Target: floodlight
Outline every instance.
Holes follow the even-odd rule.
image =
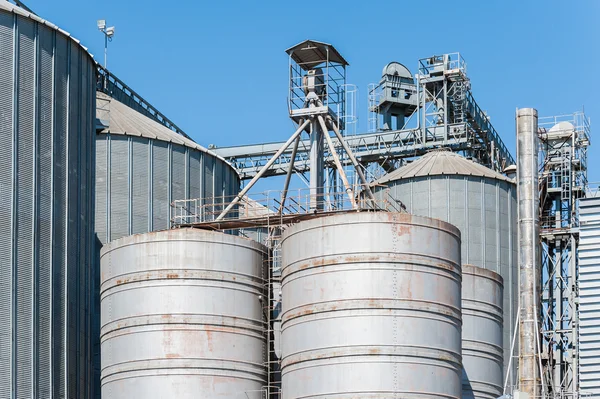
[[[99,30],[104,30],[106,26],[106,20],[99,20],[98,19],[97,24]]]

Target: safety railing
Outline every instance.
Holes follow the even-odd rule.
[[[307,188],[288,190],[286,196],[281,190],[272,190],[243,197],[233,208],[222,215],[227,206],[238,196],[235,195],[193,199],[178,200],[171,202],[171,222],[173,226],[191,225],[217,221],[227,221],[245,219],[256,219],[269,218],[271,221],[283,216],[322,213],[326,213],[355,210],[379,210],[393,212],[405,212],[404,205],[390,195],[389,189],[382,189],[375,194],[375,199],[370,198],[360,185],[350,186],[348,191],[335,191],[324,188],[313,191]]]

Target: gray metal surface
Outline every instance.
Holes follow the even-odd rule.
[[[502,277],[495,272],[470,265],[462,265],[462,346],[463,378],[462,399],[495,399],[501,396],[503,392],[503,314],[502,310],[503,302],[503,288]]]
[[[373,187],[378,198],[387,195],[403,202],[408,212],[417,215],[441,219],[454,225],[461,231],[462,239],[461,257],[463,264],[472,264],[495,272],[501,275],[504,281],[504,326],[503,333],[505,374],[511,354],[510,348],[518,309],[517,222],[516,188],[514,183],[505,177],[464,158],[446,151],[441,152],[435,151],[390,174],[400,177],[396,180],[391,180],[384,176],[381,180],[382,185]],[[516,362],[512,362],[509,379],[511,386],[515,382]]]
[[[598,344],[600,340],[600,287],[598,283],[600,279],[600,198],[589,198],[580,200],[580,239],[578,255],[579,259],[579,281],[580,285],[579,310],[580,326],[579,324],[580,389],[582,394],[589,394],[593,397],[600,397],[600,348]]]
[[[517,160],[519,253],[519,294],[520,298],[519,339],[520,344],[519,359],[519,390],[526,393],[532,398],[537,398],[541,391],[540,349],[538,344],[540,328],[539,323],[539,315],[541,311],[540,295],[541,269],[539,234],[539,199],[538,176],[538,122],[537,111],[531,107],[517,110]]]
[[[4,1],[0,1],[0,398],[87,398],[92,396],[90,350],[91,267],[93,252],[93,193],[95,72],[93,59],[79,42],[48,22]]]
[[[126,237],[104,245],[101,254],[102,283],[101,294],[102,398],[107,399],[156,398],[198,399],[202,398],[259,399],[266,380],[266,350],[265,321],[261,299],[265,297],[265,288],[267,268],[264,262],[266,250],[262,245],[247,239],[225,234],[194,229],[178,229]]]
[[[372,213],[352,213],[314,219],[296,224],[285,231],[282,243],[283,262],[282,277],[282,399],[301,398],[461,398],[460,232],[455,227],[441,221],[399,213],[376,212]]]
[[[102,244],[129,235],[170,228],[170,205],[173,200],[204,198],[210,203],[217,203],[212,197],[228,196],[229,200],[239,192],[239,177],[231,166],[213,153],[117,101],[99,93],[99,100],[108,101],[109,126],[96,136],[96,231]]]

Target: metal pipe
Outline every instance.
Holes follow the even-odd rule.
[[[369,197],[375,205],[375,197],[370,188],[367,181],[365,176],[361,169],[359,164],[350,148],[348,146],[335,123],[331,123],[334,132],[343,147],[345,151],[348,155],[357,172],[362,183]]]
[[[287,173],[283,191],[281,197],[281,202],[280,207],[278,213],[282,214],[288,191],[292,173],[293,171],[295,159],[299,145],[300,141],[300,135],[296,139],[291,156],[289,168]]]
[[[302,132],[309,123],[310,121],[306,119],[299,127],[296,131],[284,144],[265,165],[258,173],[222,212],[215,220],[216,221],[222,220],[227,213],[238,203],[253,186],[266,172],[272,165],[285,151],[291,144],[295,140],[300,136]]]
[[[347,194],[350,200],[353,209],[357,208],[356,202],[354,198],[354,193],[349,183],[338,156],[336,150],[330,137],[324,120],[322,116],[318,114],[318,119],[322,129],[323,129],[325,138],[329,147],[332,156],[344,185]]]
[[[537,335],[539,330],[538,321],[538,312],[541,307],[538,279],[540,275],[539,230],[539,200],[538,177],[538,121],[537,110],[530,108],[518,109],[516,114],[517,136],[518,227],[519,235],[519,289],[520,303],[519,340],[520,344],[519,359],[519,390],[528,394],[530,398],[538,398],[541,390],[541,374],[538,366],[539,342]]]

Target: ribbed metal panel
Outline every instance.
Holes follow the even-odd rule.
[[[39,333],[37,350],[38,354],[38,375],[37,390],[40,398],[46,398],[51,397],[51,354],[52,288],[52,261],[51,254],[53,241],[52,236],[52,174],[47,171],[52,171],[53,155],[53,55],[54,33],[47,28],[40,27],[39,37],[40,55],[39,65],[40,71],[38,92],[39,102],[39,168],[37,172],[39,176],[39,193],[37,217],[39,221],[39,260],[37,302],[37,321]]]
[[[396,180],[387,181],[384,186],[374,187],[377,196],[390,196],[403,202],[409,212],[417,215],[431,217],[446,221],[458,227],[462,235],[461,257],[463,264],[470,264],[496,272],[502,276],[504,283],[504,327],[503,332],[505,373],[510,357],[510,345],[516,322],[518,294],[517,239],[516,186],[501,175],[496,179],[483,176],[471,176],[456,174],[428,174]],[[516,367],[511,367],[511,382],[515,376]],[[455,162],[470,162],[456,156]]]
[[[250,240],[221,233],[190,229],[176,229],[121,238],[104,246],[101,253],[102,277],[101,293],[102,311],[102,399],[159,398],[195,399],[200,398],[263,399],[266,380],[266,327],[262,300],[268,270],[263,266],[267,248]]]
[[[132,138],[132,184],[133,184],[131,205],[132,209],[132,233],[135,234],[147,232],[149,228],[149,175],[149,140],[142,138]],[[100,148],[97,152],[101,153]]]
[[[93,61],[87,52],[70,38],[32,17],[11,13],[0,6],[0,141],[0,304],[0,398],[85,398],[89,381],[90,345],[89,304],[91,300],[87,273],[91,268],[91,244],[93,239],[92,162],[95,147],[93,137],[93,114],[95,103]]]
[[[111,236],[121,237],[129,234],[129,190],[130,186],[129,165],[129,141],[126,139],[118,139],[110,140],[110,167],[109,171],[110,177],[110,207],[111,219],[110,232]]]
[[[80,270],[78,263],[80,259],[79,246],[79,209],[81,205],[78,193],[80,172],[78,140],[80,109],[80,88],[79,81],[80,73],[78,52],[74,43],[69,43],[69,72],[70,76],[69,83],[69,104],[67,145],[69,150],[67,158],[68,175],[67,180],[68,184],[67,199],[68,203],[67,210],[68,223],[67,230],[68,235],[73,234],[73,240],[67,248],[67,267],[66,271],[67,291],[67,341],[74,349],[68,348],[67,364],[74,367],[67,367],[67,386],[68,392],[79,397],[78,383],[78,373],[81,371],[78,356],[80,348],[78,333],[79,322],[78,305],[79,276]]]
[[[190,178],[189,185],[189,198],[201,198],[202,193],[201,186],[201,154],[196,151],[190,151],[189,156],[190,167],[189,168],[189,174]]]
[[[128,235],[161,230],[169,227],[171,202],[178,199],[199,198],[210,198],[206,201],[213,202],[212,196],[233,196],[239,192],[239,177],[231,166],[211,155],[197,149],[158,140],[111,133],[99,133],[96,139],[96,232],[102,244]]]
[[[67,175],[66,171],[67,153],[67,120],[68,58],[67,40],[61,36],[56,35],[55,80],[56,84],[55,91],[55,104],[54,173],[54,228],[55,248],[53,248],[53,263],[54,287],[56,294],[53,299],[53,353],[60,356],[53,356],[53,363],[55,371],[53,378],[53,396],[66,397],[66,337],[66,327],[67,323],[66,314],[66,255],[65,250],[67,242],[66,236],[67,208]]]
[[[579,294],[579,329],[580,381],[581,395],[589,395],[594,398],[600,397],[600,198],[580,199],[580,239],[578,252],[580,289]]]
[[[33,396],[33,340],[34,336],[33,327],[33,258],[33,189],[34,177],[33,173],[34,157],[34,84],[35,75],[34,22],[23,19],[18,19],[18,80],[17,123],[16,204],[16,232],[15,249],[17,266],[16,271],[16,283],[14,287],[16,296],[16,318],[15,322],[16,358],[16,396],[25,398]]]
[[[153,231],[167,229],[169,226],[169,209],[170,203],[169,198],[171,190],[169,186],[171,170],[170,169],[170,157],[169,144],[164,142],[156,141],[153,144],[153,191],[152,195],[153,209],[153,223],[152,227]],[[115,239],[117,236],[111,236],[111,239]]]
[[[186,199],[186,178],[188,174],[186,167],[186,151],[185,147],[177,145],[172,145],[172,200],[177,200]]]
[[[14,39],[14,19],[11,14],[0,12],[0,65],[0,117],[0,172],[0,225],[0,302],[3,306],[0,306],[0,397],[7,398],[11,397],[12,368],[13,364],[12,357],[12,317],[13,301],[12,244],[13,240],[12,227],[13,173],[13,123],[13,63],[14,51],[12,51]]]
[[[281,326],[282,360],[282,399],[311,398],[429,398],[461,399],[461,289],[460,232],[453,226],[441,221],[412,215],[382,212],[370,213],[364,212],[324,217],[298,223],[286,229],[282,241],[282,322]]]
[[[204,179],[204,193],[205,193],[204,197],[208,198],[212,197],[217,190],[215,190],[214,167],[215,169],[215,159],[211,157],[205,155],[203,159]]]
[[[95,194],[95,228],[98,233],[98,239],[104,244],[107,240],[107,227],[108,197],[109,193],[108,186],[108,170],[107,166],[108,160],[108,144],[109,136],[103,136],[96,139],[96,155]]]

